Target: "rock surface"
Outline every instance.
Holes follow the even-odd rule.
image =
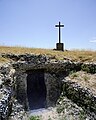
[[[64,79],[62,82],[63,82],[63,89],[62,87],[63,91],[63,95],[68,97],[70,99],[75,103],[83,108],[88,112],[92,112],[92,113],[96,119],[96,96],[89,90],[91,89],[85,88],[84,88],[78,84],[69,80]]]
[[[12,111],[9,117],[9,120],[28,120],[28,116],[24,109],[22,105],[18,103],[19,102],[15,99],[13,102]]]
[[[53,58],[49,58],[44,55],[25,54],[21,55],[9,54],[3,54],[0,56],[10,59],[10,63],[0,66],[0,119],[3,120],[7,119],[10,113],[10,120],[27,120],[28,118],[27,114],[24,109],[24,108],[28,107],[27,101],[27,97],[26,90],[27,92],[26,79],[26,75],[27,77],[26,71],[29,70],[40,69],[44,69],[45,75],[45,83],[47,87],[47,101],[49,105],[53,105],[53,100],[56,105],[57,99],[58,99],[62,89],[63,93],[63,97],[66,96],[74,102],[69,102],[71,101],[66,99],[68,98],[63,98],[61,102],[60,100],[58,106],[60,108],[59,111],[62,107],[62,110],[59,117],[61,117],[60,119],[66,119],[71,120],[71,118],[75,120],[75,119],[79,120],[80,114],[82,117],[80,110],[81,112],[84,108],[84,114],[86,114],[84,119],[87,120],[95,120],[96,118],[96,98],[95,94],[92,93],[91,89],[86,88],[81,85],[71,81],[69,78],[68,81],[65,77],[69,75],[70,72],[76,72],[82,70],[92,74],[96,73],[96,63],[88,63],[72,62],[72,61],[68,59],[62,60],[64,61],[57,60]],[[59,119],[57,113],[56,114],[56,109],[52,109],[51,114],[55,112],[57,117],[56,119]],[[23,98],[21,102],[20,97]],[[78,105],[79,106],[74,105],[74,103]],[[20,105],[20,101],[21,103],[23,105]],[[14,99],[18,98],[18,100]],[[18,94],[19,95],[19,99],[18,96]],[[88,112],[89,116],[87,114]],[[62,88],[61,86],[62,83]],[[74,117],[71,116],[73,115]]]
[[[59,99],[57,102],[57,105],[54,107],[50,107],[46,109],[42,109],[34,110],[29,113],[30,119],[32,115],[33,116],[38,116],[37,118],[40,120],[95,120],[95,119],[91,114],[87,114],[82,108],[78,106],[70,100],[67,98],[63,96],[62,95],[64,94],[62,94]]]

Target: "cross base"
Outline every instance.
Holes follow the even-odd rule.
[[[64,44],[62,43],[56,43],[56,50],[63,51],[64,51]]]

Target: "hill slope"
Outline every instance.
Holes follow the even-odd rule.
[[[54,59],[61,60],[62,60],[68,59],[73,61],[88,62],[96,62],[96,51],[86,50],[70,50],[69,52],[69,50],[62,52],[63,51],[58,51],[50,49],[46,49],[34,48],[18,47],[14,47],[0,46],[0,54],[5,53],[21,54],[26,54],[24,53],[33,54],[41,54],[46,55],[50,57],[54,57]],[[6,62],[6,59],[1,57],[0,60],[0,62]]]

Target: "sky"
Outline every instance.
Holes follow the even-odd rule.
[[[56,43],[58,42],[58,28],[55,28],[55,25],[59,23],[59,20],[63,25],[64,23],[64,28],[61,28],[61,42],[64,43],[65,49],[87,49],[96,50],[96,0],[0,0],[0,47],[1,45],[8,46],[20,46],[37,48],[41,48],[52,49],[56,47]]]

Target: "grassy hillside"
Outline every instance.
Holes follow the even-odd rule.
[[[67,58],[74,61],[78,61],[87,62],[85,61],[92,62],[96,62],[96,51],[86,50],[70,50],[62,52],[63,51],[57,51],[49,49],[30,48],[18,47],[14,47],[0,46],[0,53],[7,53],[22,54],[27,53],[34,54],[32,53],[37,54],[41,54],[46,55],[51,57],[51,56],[55,58],[55,59],[62,60],[63,60]],[[1,57],[0,60],[0,62],[5,62],[6,60],[6,59]]]

